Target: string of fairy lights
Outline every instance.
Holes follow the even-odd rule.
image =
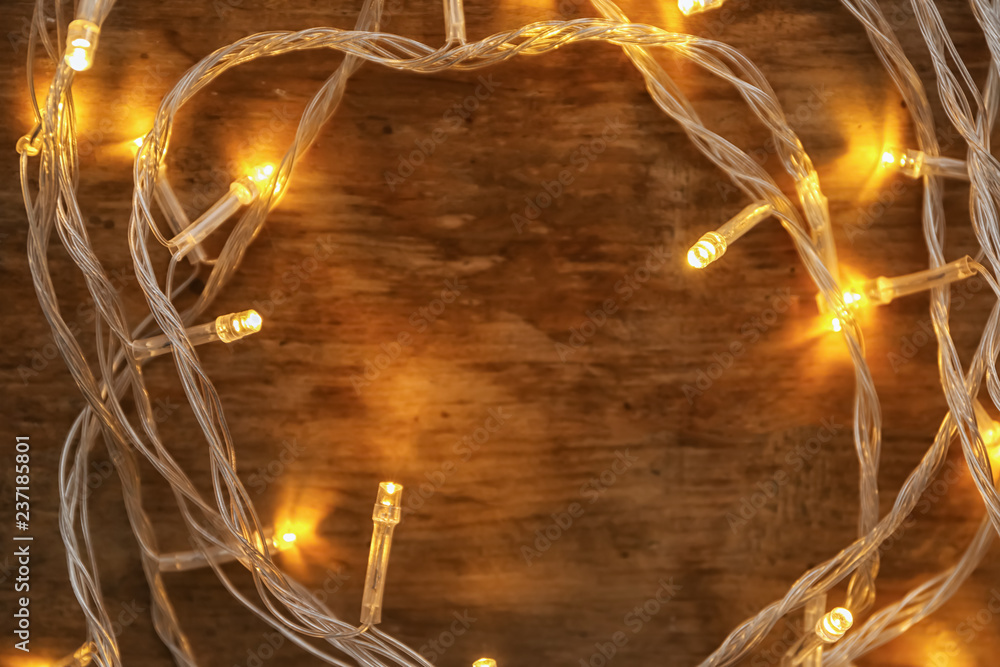
[[[241,604],[294,644],[328,664],[431,666],[421,655],[379,629],[393,531],[401,520],[402,485],[380,483],[373,511],[373,532],[359,622],[342,621],[313,593],[283,571],[274,556],[295,546],[296,534],[262,522],[236,470],[236,449],[217,393],[193,347],[217,341],[227,344],[263,330],[264,320],[255,310],[205,316],[290,184],[295,166],[340,103],[349,78],[366,62],[417,74],[483,68],[523,55],[544,54],[570,42],[606,41],[620,47],[643,76],[652,99],[745,196],[749,204],[722,226],[695,241],[686,259],[699,270],[719,261],[730,246],[764,220],[775,220],[786,230],[817,289],[818,312],[847,345],[855,370],[854,438],[859,464],[859,515],[856,541],[796,579],[786,594],[737,627],[701,666],[731,665],[749,656],[782,619],[800,612],[809,628],[788,650],[782,664],[814,667],[848,664],[913,627],[945,603],[981,563],[1000,525],[1000,506],[988,451],[1000,437],[1000,428],[978,398],[984,381],[994,409],[1000,404],[996,359],[1000,349],[1000,305],[994,305],[972,360],[963,368],[949,331],[949,285],[977,274],[1000,296],[993,274],[1000,260],[1000,163],[990,153],[990,136],[1000,104],[1000,2],[971,0],[991,52],[988,77],[982,89],[974,84],[932,0],[912,0],[915,17],[931,55],[944,112],[967,146],[967,160],[942,157],[925,87],[876,0],[841,0],[859,21],[909,109],[919,148],[880,148],[882,166],[921,182],[924,191],[922,221],[930,268],[911,274],[850,283],[841,279],[828,204],[815,169],[762,73],[736,49],[719,42],[632,22],[611,0],[591,0],[597,17],[534,23],[478,41],[467,41],[463,0],[443,0],[447,40],[439,49],[381,30],[383,0],[366,0],[353,30],[327,28],[254,34],[211,53],[188,70],[161,102],[149,132],[136,141],[128,240],[138,282],[150,310],[142,322],[128,323],[120,296],[92,246],[76,194],[81,180],[72,89],[75,78],[93,66],[102,28],[115,0],[78,0],[73,21],[63,30],[60,4],[37,0],[29,36],[28,78],[36,124],[18,143],[22,189],[29,226],[28,253],[33,283],[57,345],[86,401],[66,438],[59,465],[60,529],[66,547],[70,581],[87,623],[87,638],[62,665],[121,666],[123,661],[103,594],[88,519],[86,470],[99,440],[105,442],[122,484],[123,498],[150,590],[152,624],[180,667],[199,664],[165,588],[164,574],[210,567],[222,586]],[[308,49],[336,49],[346,57],[306,106],[283,160],[235,176],[229,191],[193,222],[171,187],[165,161],[175,117],[189,100],[223,72],[259,58]],[[881,411],[856,314],[923,290],[929,292],[942,389],[949,408],[935,437],[884,516],[878,512]],[[897,531],[934,479],[956,437],[987,511],[978,532],[956,564],[926,580],[893,604],[874,611],[880,546]],[[680,88],[654,56],[668,52],[731,84],[771,135],[782,167],[796,184],[793,200],[752,157],[704,124]],[[208,448],[213,494],[201,494],[160,438],[142,366],[154,357],[170,355]],[[54,234],[81,272],[98,316],[93,327],[97,353],[86,357],[77,334],[66,323],[47,259]],[[140,460],[169,483],[195,550],[163,552],[141,500]],[[946,179],[968,181],[973,227],[980,247],[975,257],[945,258],[943,194]],[[218,257],[210,258],[203,242],[234,217],[237,221]],[[221,565],[238,561],[252,579],[257,596],[251,599]],[[47,61],[53,70],[50,88],[40,97],[34,89],[36,61]],[[683,15],[718,9],[725,0],[677,0]],[[208,274],[196,303],[180,308],[179,297],[197,276]],[[828,605],[828,596],[846,580],[843,606]],[[170,254],[166,267],[153,261],[150,249],[160,245]],[[493,659],[481,658],[473,667],[496,667]],[[175,275],[187,264],[188,278]]]

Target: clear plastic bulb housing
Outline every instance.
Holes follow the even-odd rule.
[[[402,514],[401,505],[403,487],[393,482],[381,482],[373,511],[373,531],[364,588],[361,613],[361,626],[367,628],[380,623],[386,575],[394,527],[400,522]]]
[[[260,191],[252,177],[245,177],[232,183],[229,192],[220,199],[208,210],[192,224],[168,242],[169,247],[176,258],[181,259],[189,253],[242,207],[251,204],[259,195]]]
[[[894,299],[944,286],[973,276],[975,272],[968,255],[940,266],[912,273],[894,277],[881,276],[861,283],[851,288],[844,296],[845,304],[859,306],[868,303],[875,305],[885,305],[891,303]]]
[[[729,245],[772,214],[772,207],[767,202],[757,202],[746,207],[735,216],[722,225],[718,230],[705,233],[690,249],[687,256],[688,263],[695,268],[701,269],[715,261],[725,253]]]
[[[260,331],[262,324],[262,318],[256,310],[251,309],[223,316],[216,319],[214,326],[219,339],[226,343],[230,343]]]
[[[451,44],[464,44],[466,41],[466,24],[463,4],[463,0],[443,0],[445,16],[446,36],[447,42]]]
[[[816,634],[826,643],[832,643],[837,641],[850,629],[853,624],[853,616],[850,611],[842,607],[836,607],[821,618],[815,629]]]
[[[688,252],[687,258],[689,265],[695,268],[704,268],[724,254],[727,248],[726,240],[722,236],[716,232],[707,232],[699,240]]]
[[[884,150],[881,157],[881,167],[895,169],[907,176],[914,179],[934,175],[960,180],[969,180],[968,166],[965,161],[939,156],[930,156],[919,150],[913,149],[904,149],[891,147]]]
[[[192,345],[198,345],[219,340],[226,343],[231,343],[250,335],[259,332],[262,326],[262,318],[256,310],[252,309],[220,316],[211,322],[186,328],[185,332]],[[160,335],[135,341],[132,345],[133,354],[136,359],[146,359],[166,354],[172,350],[171,342],[166,335]]]
[[[93,21],[85,19],[78,19],[70,22],[67,33],[66,48],[64,58],[69,67],[78,72],[90,69],[93,65],[94,56],[97,46],[100,31],[100,27]]]

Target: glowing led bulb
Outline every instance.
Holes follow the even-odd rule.
[[[208,545],[205,550],[194,550],[161,554],[157,558],[159,572],[177,572],[193,570],[208,567],[213,563],[220,564],[244,559],[244,555],[240,548],[234,543],[229,545],[217,544]],[[262,550],[265,543],[280,552],[285,551],[293,547],[296,539],[295,533],[287,532],[278,537],[273,529],[267,528],[261,532],[262,540],[258,540],[257,545],[258,550]]]
[[[835,332],[842,331],[844,318],[849,317],[851,312],[867,304],[878,305],[885,305],[900,297],[946,285],[970,277],[975,274],[970,257],[966,256],[938,267],[891,278],[881,276],[874,279],[858,283],[843,293],[845,308],[832,315],[830,321],[830,328]]]
[[[269,539],[270,545],[280,552],[289,550],[294,546],[297,539],[297,534],[287,530],[286,531]]]
[[[990,457],[995,474],[1000,473],[1000,426],[986,410],[978,400],[974,400],[973,405],[975,413],[977,426],[978,430]]]
[[[147,135],[140,135],[128,143],[128,147],[131,154],[134,159],[138,154],[141,149]]]
[[[861,293],[853,289],[849,289],[842,294],[843,301],[845,306],[843,310],[837,310],[839,315],[835,314],[829,317],[829,328],[835,332],[839,332],[843,329],[844,319],[849,317],[852,311],[858,310],[865,302],[865,296]],[[828,308],[820,295],[817,299],[820,304],[820,308],[821,312],[829,312]]]
[[[884,168],[894,168],[913,178],[919,178],[922,169],[924,153],[918,151],[914,151],[898,149],[887,149],[882,153],[881,164]]]
[[[717,259],[726,252],[727,246],[726,240],[722,236],[715,232],[708,232],[689,250],[687,258],[690,265],[695,268],[703,268]]]
[[[92,59],[87,49],[76,46],[68,51],[65,57],[66,61],[73,70],[78,71],[83,71],[92,67]],[[84,40],[77,40],[78,43]]]
[[[69,24],[64,58],[67,64],[75,71],[85,71],[92,67],[94,54],[96,50],[100,28],[97,24],[90,20],[84,19],[76,19]]]
[[[273,167],[267,165],[253,169],[250,174],[232,183],[229,192],[194,222],[167,243],[176,259],[183,258],[242,207],[252,204],[260,194],[258,182],[266,180],[273,171]]]
[[[378,624],[381,620],[381,613],[385,581],[394,527],[401,521],[401,502],[403,486],[392,482],[381,482],[373,511],[373,532],[368,562],[361,612],[361,622],[363,629]]]
[[[134,159],[137,156],[146,138],[146,135],[140,135],[128,143],[128,147],[131,154]]]
[[[253,309],[217,317],[215,321],[186,328],[185,332],[192,346],[219,340],[226,343],[230,343],[260,331],[262,324],[262,319],[258,312]],[[165,334],[135,341],[132,343],[133,354],[136,359],[145,359],[165,354],[173,349],[169,339]]]
[[[822,617],[816,626],[815,630],[817,635],[826,643],[832,643],[838,641],[850,628],[853,624],[853,617],[850,611],[841,607],[837,607],[832,610]]]
[[[836,642],[842,637],[853,624],[852,614],[845,608],[837,607],[823,615],[816,620],[813,632],[805,634],[791,647],[782,665],[795,666],[799,667],[819,665],[822,661],[821,656],[824,645]],[[823,611],[821,606],[813,613],[808,612],[806,618],[810,621]]]
[[[859,292],[849,290],[843,293],[843,299],[845,304],[852,307],[856,307],[861,305],[863,301],[863,297]]]
[[[966,256],[940,266],[891,278],[883,276],[857,284],[844,294],[844,302],[850,306],[859,306],[866,303],[877,305],[885,305],[899,297],[929,290],[968,278],[975,274],[970,257]]]
[[[770,216],[772,212],[771,206],[764,202],[759,202],[750,205],[724,224],[718,230],[705,233],[695,245],[691,247],[687,255],[688,263],[695,268],[703,268],[723,255],[731,243],[739,238],[761,221]]]
[[[256,185],[259,190],[263,192],[270,181],[275,171],[274,165],[268,164],[264,164],[255,167],[250,170],[247,175],[251,182]],[[274,193],[280,193],[282,189],[281,183],[276,179],[274,182]]]
[[[968,167],[965,161],[939,156],[930,156],[919,150],[911,149],[888,148],[883,151],[881,158],[881,167],[886,168],[893,168],[912,178],[920,178],[924,176],[937,175],[962,180],[969,180]]]
[[[678,0],[678,9],[685,15],[689,15],[713,9],[722,6],[725,0]]]
[[[219,339],[226,343],[230,343],[260,331],[262,324],[262,318],[256,310],[251,309],[244,311],[222,316],[216,319],[214,326]]]
[[[259,183],[267,181],[272,176],[274,169],[273,165],[269,164],[254,167],[248,175],[254,182]]]
[[[496,661],[490,658],[480,658],[473,663],[471,667],[497,667]]]

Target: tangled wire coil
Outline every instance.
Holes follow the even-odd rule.
[[[188,328],[205,312],[233,276],[268,215],[292,181],[295,165],[339,106],[349,79],[365,61],[402,71],[421,73],[485,68],[522,55],[542,55],[571,42],[604,41],[620,46],[645,79],[650,97],[751,201],[763,203],[788,233],[819,292],[821,307],[838,315],[855,370],[854,438],[859,464],[859,509],[857,540],[801,576],[782,597],[736,628],[702,666],[731,665],[749,654],[782,618],[801,608],[815,619],[829,590],[848,579],[846,607],[859,616],[874,606],[880,546],[898,529],[941,468],[956,435],[988,514],[962,558],[951,568],[927,580],[896,603],[873,613],[834,646],[794,646],[786,657],[789,664],[844,665],[905,632],[944,603],[980,563],[1000,526],[1000,505],[974,402],[984,380],[994,406],[1000,405],[996,365],[1000,306],[994,306],[968,370],[963,370],[950,333],[948,285],[935,284],[931,290],[931,317],[939,348],[940,381],[950,410],[919,466],[909,476],[887,515],[879,517],[877,477],[881,442],[881,409],[865,354],[862,333],[845,301],[828,208],[814,167],[762,73],[736,49],[719,42],[634,23],[610,0],[592,0],[600,17],[535,23],[474,42],[464,40],[464,19],[458,24],[461,2],[445,2],[451,40],[439,49],[379,30],[383,2],[367,0],[352,31],[327,28],[254,34],[208,55],[186,73],[163,100],[135,158],[133,196],[128,238],[137,278],[151,312],[137,325],[128,324],[120,297],[92,247],[76,195],[79,175],[72,83],[92,52],[63,57],[60,3],[54,3],[55,41],[48,32],[45,0],[37,0],[29,41],[28,84],[39,44],[56,67],[52,82],[41,102],[31,89],[37,127],[19,143],[22,190],[29,224],[28,256],[35,289],[59,349],[87,402],[68,434],[60,461],[60,524],[73,588],[89,625],[87,642],[71,660],[118,667],[122,663],[110,616],[104,604],[88,522],[86,469],[99,436],[103,436],[121,480],[128,516],[139,545],[152,598],[154,626],[180,666],[198,664],[164,587],[160,567],[166,555],[158,548],[153,522],[143,508],[139,463],[141,456],[171,485],[182,519],[205,563],[238,601],[295,644],[332,665],[430,665],[422,656],[373,626],[345,623],[273,562],[273,546],[236,471],[236,451],[217,392],[198,359]],[[310,49],[334,49],[346,57],[306,106],[292,143],[278,167],[265,178],[222,249],[196,302],[182,311],[174,303],[197,274],[174,286],[180,259],[175,253],[165,270],[154,265],[151,242],[170,248],[174,232],[164,230],[153,206],[176,115],[190,99],[226,71],[259,58]],[[932,0],[911,0],[930,54],[947,117],[967,144],[972,220],[981,253],[969,265],[1000,296],[991,272],[1000,262],[1000,164],[990,153],[990,136],[1000,104],[1000,4],[986,0],[971,2],[992,54],[985,90],[976,88]],[[786,196],[769,173],[746,152],[705,126],[685,95],[653,56],[654,49],[670,52],[731,84],[772,136],[780,162],[795,183],[797,202]],[[189,404],[204,434],[210,455],[213,498],[201,495],[161,441],[135,341],[157,331],[171,351]],[[933,115],[921,80],[900,46],[892,26],[874,0],[841,0],[861,23],[909,109],[922,153],[931,158],[939,155]],[[88,360],[61,312],[47,259],[53,230],[81,272],[96,308],[96,359]],[[931,268],[945,266],[942,177],[924,174],[923,228]],[[89,35],[77,44],[70,26],[70,44],[95,49],[99,27],[113,7],[113,0],[82,0],[76,11]],[[219,566],[225,553],[233,554],[253,576],[259,601],[242,594]],[[29,166],[38,159],[38,186],[31,192]],[[139,417],[131,420],[122,405],[131,396]]]

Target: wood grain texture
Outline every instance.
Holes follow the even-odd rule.
[[[290,190],[217,306],[220,313],[255,306],[267,317],[263,332],[237,345],[199,350],[222,398],[239,453],[240,470],[262,517],[303,532],[297,549],[282,557],[292,575],[328,594],[330,607],[349,620],[358,615],[376,483],[391,477],[407,486],[409,511],[395,536],[383,627],[444,665],[457,667],[489,654],[503,667],[584,664],[619,632],[628,639],[613,664],[693,665],[712,651],[734,626],[782,594],[801,572],[835,554],[855,536],[858,474],[851,434],[853,373],[841,340],[822,333],[811,286],[785,234],[773,223],[756,229],[706,272],[685,269],[686,247],[746,204],[649,99],[639,76],[616,47],[589,43],[478,72],[414,76],[366,65],[351,82],[343,105],[297,170]],[[815,163],[830,201],[844,267],[860,275],[894,275],[925,267],[917,183],[884,178],[872,168],[883,143],[912,140],[906,111],[856,21],[837,2],[733,1],[727,11],[683,20],[671,2],[621,1],[632,19],[717,38],[737,46],[765,72]],[[131,187],[127,141],[146,131],[156,105],[183,72],[210,51],[254,31],[352,25],[361,1],[121,1],[104,29],[97,66],[75,84],[83,158],[80,200],[101,257],[120,277],[123,298],[137,321],[146,306],[133,280],[125,239]],[[62,441],[82,401],[52,346],[27,273],[24,218],[12,150],[2,162],[4,324],[0,332],[6,442],[30,434],[34,447],[33,659],[54,658],[80,645],[85,627],[68,583],[57,523],[56,472]],[[303,105],[341,59],[334,53],[314,52],[268,59],[227,75],[193,101],[178,120],[168,160],[174,186],[193,213],[216,199],[239,166],[277,158],[290,140]],[[945,415],[924,295],[873,312],[864,328],[885,422],[880,503],[885,512]],[[1000,647],[1000,619],[982,614],[1000,583],[995,553],[941,612],[860,665],[992,665]],[[149,624],[148,595],[114,481],[98,460],[94,468],[93,515],[109,609],[124,613],[120,637],[126,664],[171,665]],[[878,599],[886,604],[957,560],[984,511],[957,451],[951,454],[959,475],[885,554]],[[171,576],[172,596],[204,665],[253,667],[269,631],[228,597],[209,572]],[[780,171],[764,133],[732,90],[677,59],[662,59],[710,126]],[[203,490],[210,485],[205,447],[168,359],[149,364],[149,382],[170,450]],[[17,37],[32,5],[20,0],[5,3],[12,36],[3,50],[4,147],[32,124],[24,83],[24,45]],[[468,36],[478,38],[534,20],[587,15],[583,1],[468,1]],[[437,45],[443,36],[440,2],[390,0],[388,29]],[[952,319],[954,338],[968,360],[990,304],[981,284],[969,283]],[[960,3],[942,3],[948,26],[979,82],[989,56],[973,18]],[[165,486],[147,469],[145,502],[165,547],[187,548]],[[51,258],[68,320],[90,327],[81,278],[62,249]],[[955,258],[973,247],[965,186],[948,184],[948,252]],[[890,6],[903,42],[932,90],[932,71],[907,2]],[[746,664],[774,664],[788,634],[782,626]],[[673,598],[638,624],[632,610],[655,597],[663,582],[675,584]],[[317,662],[286,644],[263,664],[298,666]],[[546,529],[560,535],[527,563],[524,553]],[[13,605],[9,555],[3,567],[2,609]],[[545,190],[566,169],[573,178],[555,198]],[[741,524],[730,521],[744,502],[762,504]],[[3,664],[32,664],[3,642]],[[512,215],[525,215],[532,201],[540,213],[519,231]],[[571,527],[553,528],[576,503]],[[7,508],[11,474],[0,482]]]

